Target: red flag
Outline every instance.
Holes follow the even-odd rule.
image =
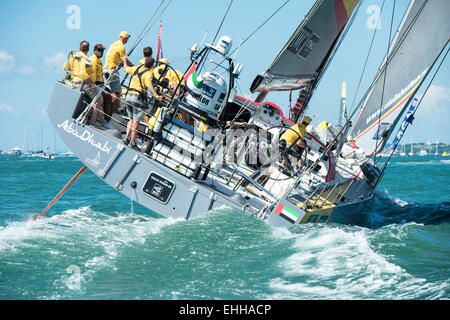
[[[162,23],[160,23],[159,31],[158,42],[157,48],[156,61],[156,65],[158,64],[159,60],[160,53],[161,49],[161,44],[162,28]]]

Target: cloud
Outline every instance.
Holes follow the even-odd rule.
[[[13,112],[13,108],[7,104],[3,102],[0,102],[0,112]]]
[[[43,61],[44,65],[47,70],[48,71],[52,72],[61,73],[62,71],[62,67],[64,63],[67,58],[67,53],[61,52],[59,52],[53,55],[54,56],[44,58]]]
[[[34,73],[34,68],[30,66],[26,65],[21,65],[23,66],[18,67],[17,59],[11,54],[4,50],[0,50],[0,73],[8,73],[13,70],[17,67],[16,72],[22,75],[30,75]]]
[[[18,69],[18,73],[24,75],[30,75],[34,73],[34,68],[30,66],[23,66]]]
[[[442,87],[443,86],[432,85],[428,91],[424,99],[423,99],[421,107],[423,111],[430,115],[434,116],[437,114],[441,114],[445,113],[449,111],[450,101],[450,88]]]
[[[13,68],[15,57],[6,51],[2,50],[0,50],[0,73],[6,72]]]

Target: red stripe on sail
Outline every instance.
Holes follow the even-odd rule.
[[[343,1],[345,0],[334,0],[335,4],[335,9],[336,19],[338,30],[340,33],[345,26],[347,22],[348,18],[347,11]]]

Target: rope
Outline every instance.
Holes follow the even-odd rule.
[[[384,71],[383,87],[382,92],[379,111],[378,125],[377,132],[377,139],[374,152],[374,156],[376,157],[376,153],[380,145],[383,143],[384,139],[380,139],[379,134],[380,134],[381,124],[382,111],[384,100],[386,84],[388,69],[389,64],[387,64]],[[396,5],[396,0],[394,0],[393,5],[390,28],[389,39],[388,47],[386,55],[386,60],[389,60],[392,44],[392,30],[394,22],[395,9]],[[375,159],[375,163],[379,162]]]
[[[418,104],[415,111],[416,113],[429,90],[434,80],[441,68],[448,55],[450,48],[448,48],[446,53],[443,58],[436,71],[427,87]],[[387,161],[383,164],[382,171],[382,172],[376,183],[374,189],[378,185],[384,175],[388,165],[390,162],[395,151],[395,148],[391,153]],[[442,54],[445,49],[448,45],[449,41],[447,41],[447,42],[440,54],[433,64],[433,67],[437,61]],[[399,141],[399,142],[402,140],[403,136],[402,136]]]
[[[173,0],[169,0],[168,4],[165,7],[160,13],[159,15],[151,25],[150,24],[155,16],[166,0],[162,0],[159,5],[158,7],[141,32],[130,50],[127,56],[131,55],[137,46],[143,39],[147,33],[148,33],[155,23],[164,12]]]
[[[216,33],[212,42],[215,43],[215,41],[222,27],[227,16],[232,5],[234,0],[231,0],[226,11],[224,16],[222,20]]]
[[[241,46],[243,45],[255,35],[260,29],[276,15],[290,0],[287,0],[268,18],[253,32],[247,37],[242,41]],[[231,52],[230,55],[231,55],[239,48],[237,48]]]
[[[362,80],[364,76],[368,63],[373,47],[374,42],[377,32],[378,28],[375,28],[375,30],[369,48],[364,65],[358,84],[357,89],[352,102],[351,106],[352,114],[353,114],[355,106],[355,102],[361,85],[362,84]],[[382,14],[384,9],[385,1],[386,0],[383,0],[382,7],[381,6],[380,17]]]

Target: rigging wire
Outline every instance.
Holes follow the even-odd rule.
[[[128,54],[128,56],[132,54],[135,49],[143,39],[145,36],[150,30],[158,19],[164,12],[170,4],[171,4],[172,0],[170,0],[160,13],[158,17],[152,22],[153,19],[163,5],[166,0],[162,0],[159,5],[139,35],[132,46]]]
[[[239,49],[249,40],[266,24],[285,6],[286,6],[289,1],[290,3],[290,0],[287,0],[269,17],[253,31],[250,35],[245,38],[243,38],[239,47],[232,50],[230,54],[228,55],[230,56],[234,53]],[[226,60],[224,58],[221,63],[222,63]]]
[[[150,31],[151,28],[157,20],[165,11],[170,4],[171,4],[172,0],[169,0],[168,4],[166,5],[155,20],[150,26],[150,24],[153,18],[166,0],[162,0],[158,8],[154,13],[152,17],[148,22],[143,30],[139,35],[129,52],[127,56],[131,55],[137,46],[142,40],[146,34]],[[93,107],[94,103],[100,98],[101,92],[99,91],[92,101],[76,120],[77,123],[82,123],[84,124],[87,120],[87,115]],[[114,69],[117,71],[121,69],[123,65],[123,61]],[[109,77],[104,84],[105,88],[109,83],[113,77]],[[128,76],[128,73],[121,83],[123,85]]]
[[[380,104],[379,111],[378,126],[376,136],[377,134],[377,139],[374,152],[375,153],[374,157],[378,156],[376,154],[379,148],[385,139],[380,139],[381,120],[382,116],[382,111],[384,100],[386,85],[388,70],[388,66],[390,65],[386,65],[384,72],[383,86],[382,91]],[[393,5],[391,20],[389,38],[388,47],[386,55],[386,60],[389,60],[390,55],[393,48],[391,47],[393,46],[392,39],[392,31],[394,23],[395,10],[396,6],[396,0],[394,0]],[[379,162],[375,159],[375,163]]]
[[[249,40],[265,25],[279,12],[290,2],[290,0],[286,0],[279,8],[262,23],[248,36],[244,38],[242,38],[239,46],[230,52],[229,56],[231,56],[237,51]],[[220,64],[222,64],[226,59],[225,57],[221,62]],[[237,117],[235,117],[232,122],[233,123],[236,121]],[[244,106],[240,109],[246,109],[246,106]],[[237,52],[236,54],[233,58],[233,60],[236,58]],[[248,107],[251,103],[249,100],[248,105]],[[246,110],[242,110],[243,113]]]
[[[166,0],[162,0],[160,4],[152,16],[149,20],[144,28],[139,35],[135,42],[132,46],[127,55],[128,56],[130,56],[134,51],[139,44],[144,38],[157,21],[165,11],[170,4],[171,4],[172,0],[170,0],[153,22],[154,23],[151,23],[153,19]],[[128,73],[127,73],[121,83],[121,85],[123,85],[127,79],[129,75]],[[121,64],[118,66],[122,66],[122,62]]]
[[[447,50],[447,51],[442,60],[437,68],[437,69],[429,83],[416,108],[416,113],[428,92],[443,64],[447,57],[450,50],[450,46]],[[388,159],[383,165],[381,169],[381,173],[379,178],[378,178],[374,188],[374,190],[383,177],[387,168],[387,167],[390,162],[395,151],[393,149]],[[434,65],[438,60],[442,53],[448,45],[450,40],[446,42],[446,44],[441,52],[441,53],[437,58],[433,64]],[[402,135],[402,138],[398,141],[400,142],[403,137]]]
[[[219,33],[222,28],[223,25],[232,5],[234,1],[235,0],[231,0],[225,13],[219,26],[213,39],[212,43],[214,46],[214,44]],[[201,70],[208,58],[209,54],[209,51],[207,54],[202,60],[199,64],[198,70]]]
[[[354,113],[355,103],[359,90],[361,86],[362,82],[368,63],[373,47],[374,41],[375,40],[378,29],[379,28],[375,28],[375,29],[371,42],[368,53],[366,57],[365,63],[358,83],[357,89],[354,96],[351,106],[352,114]],[[385,0],[383,0],[382,6],[380,12],[380,18],[383,13],[385,2]],[[379,21],[376,22],[379,23]]]
[[[242,41],[241,46],[245,44],[244,43],[251,39],[259,30],[275,16],[280,10],[290,2],[290,0],[287,0],[269,17],[254,31],[247,37]],[[235,52],[238,48],[235,48],[230,54],[230,56]]]
[[[363,97],[362,97],[357,105],[361,105],[361,108],[355,107],[349,119],[350,120],[352,119],[358,110],[364,108],[363,102],[369,95],[375,86],[378,80],[381,76],[386,67],[396,55],[393,54],[389,57],[385,57],[385,61],[380,68],[375,78]],[[394,40],[397,44],[393,49],[392,47],[392,53],[396,52],[403,43],[413,27],[417,21],[427,2],[424,2],[415,15],[408,26],[403,28],[405,30],[404,33],[400,39]],[[400,32],[401,30],[397,31]]]
[[[214,37],[212,43],[214,44],[221,29],[224,23],[226,18],[228,15],[230,9],[234,1],[235,0],[231,0],[225,13],[222,20]]]

